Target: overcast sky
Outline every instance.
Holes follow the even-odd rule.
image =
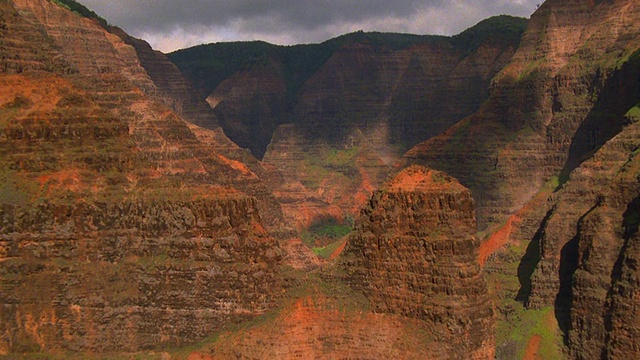
[[[261,40],[280,45],[320,42],[345,33],[361,30],[367,31],[398,32],[421,34],[454,35],[490,16],[504,14],[529,17],[543,0],[316,0],[107,0],[78,0],[83,4],[93,10],[112,24],[121,27],[131,35],[147,40],[155,49],[166,52],[199,44],[226,41]]]

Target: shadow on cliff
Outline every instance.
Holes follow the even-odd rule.
[[[555,210],[553,208],[547,212],[533,238],[529,244],[521,260],[517,270],[517,274],[520,285],[520,288],[516,297],[516,300],[521,302],[526,306],[528,306],[532,288],[532,282],[531,278],[541,259],[541,252],[540,243],[544,234],[545,229],[549,220]]]
[[[571,309],[573,302],[573,276],[578,268],[579,263],[578,260],[579,235],[576,235],[562,248],[559,273],[560,288],[555,300],[554,306],[555,316],[559,327],[563,334],[563,339],[566,346],[568,343],[568,337],[571,326]]]
[[[609,344],[611,337],[611,333],[614,328],[613,320],[616,304],[615,294],[618,287],[616,285],[623,277],[623,273],[625,260],[629,253],[630,243],[633,237],[637,235],[640,227],[640,196],[629,203],[623,217],[623,227],[624,231],[623,238],[624,242],[621,249],[611,274],[611,285],[607,294],[607,309],[604,317],[605,337],[604,344]],[[608,345],[602,348],[602,358],[610,358]]]
[[[570,146],[567,160],[559,175],[559,182],[560,186],[568,180],[570,173],[599,150],[604,144],[619,133],[626,124],[625,113],[640,100],[640,49],[620,69],[612,71],[600,89],[599,84],[604,74],[598,69],[594,75],[590,87],[590,94],[599,94],[596,102],[573,136]],[[555,111],[562,111],[562,104],[554,104]]]
[[[580,217],[577,224],[577,231],[575,236],[562,247],[561,254],[559,272],[560,287],[554,303],[555,316],[559,327],[563,334],[564,345],[568,345],[569,337],[569,332],[571,329],[571,310],[573,303],[573,277],[579,266],[579,246],[584,219],[600,205],[600,200],[590,210]]]

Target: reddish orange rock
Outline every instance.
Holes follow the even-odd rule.
[[[354,234],[350,236],[343,256],[342,265],[347,274],[345,278],[354,288],[362,290],[371,302],[374,312],[401,315],[426,321],[428,328],[438,334],[450,358],[493,358],[495,320],[485,281],[477,260],[479,243],[475,235],[474,203],[469,190],[444,173],[417,166],[412,166],[404,170],[374,193],[369,205],[362,211]]]

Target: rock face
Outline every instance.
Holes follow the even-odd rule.
[[[494,320],[492,306],[484,279],[477,261],[479,243],[475,235],[476,228],[473,199],[470,192],[456,181],[443,173],[420,167],[411,167],[404,170],[374,194],[368,206],[362,212],[354,234],[350,236],[344,252],[343,266],[346,273],[345,280],[369,298],[374,312],[400,315],[425,320],[430,331],[440,334],[443,347],[447,347],[447,357],[494,358]]]
[[[533,198],[548,180],[557,175],[562,183],[569,173],[622,128],[624,112],[636,103],[634,92],[635,78],[621,66],[639,46],[635,1],[607,2],[568,2],[548,1],[540,7],[532,17],[512,62],[494,79],[490,97],[477,113],[461,122],[440,136],[418,145],[404,156],[407,163],[425,164],[453,175],[472,190],[478,203],[478,221],[481,229],[490,228],[505,221],[512,214]]]
[[[557,318],[565,333],[571,356],[575,358],[617,358],[638,355],[638,351],[633,347],[631,338],[638,332],[640,324],[631,308],[638,305],[638,299],[630,295],[638,291],[637,272],[632,264],[637,256],[634,243],[637,239],[639,176],[637,150],[640,146],[639,117],[627,116],[628,125],[589,159],[572,173],[568,182],[550,198],[552,207],[543,226],[540,241],[541,249],[536,270],[533,275],[530,302],[531,306],[544,306],[554,304]]]
[[[340,220],[347,215],[354,215],[386,177],[392,164],[410,147],[445,130],[460,119],[473,113],[487,97],[491,78],[505,66],[516,49],[526,20],[507,17],[497,17],[485,21],[453,38],[371,33],[354,33],[316,45],[277,47],[262,43],[222,44],[195,47],[170,54],[171,58],[200,91],[211,92],[207,99],[228,135],[241,146],[250,148],[254,154],[283,172],[287,182],[276,190],[286,214],[300,228],[324,217],[334,217]],[[243,54],[244,67],[226,73],[234,63],[226,58],[226,54]]]
[[[571,358],[615,358],[636,355],[628,335],[637,332],[637,321],[629,311],[637,302],[630,294],[635,291],[634,272],[628,265],[633,261],[632,228],[638,176],[635,160],[638,147],[637,104],[640,99],[638,1],[633,1],[546,1],[532,17],[513,60],[495,79],[489,99],[476,114],[462,121],[443,134],[417,146],[405,155],[406,163],[426,164],[454,175],[476,195],[480,227],[487,229],[506,238],[503,243],[532,240],[526,257],[533,262],[530,272],[519,272],[522,300],[532,308],[553,307]],[[538,197],[550,183],[557,189],[545,202]],[[620,317],[625,317],[629,320],[623,324]],[[623,356],[622,348],[630,353]]]
[[[154,96],[185,119],[196,125],[213,130],[217,129],[219,125],[212,110],[205,101],[201,100],[199,94],[185,78],[177,67],[163,53],[153,50],[149,44],[142,40],[131,37],[119,28],[109,27],[108,31],[119,36],[124,42],[134,48],[141,65],[155,85],[155,92],[148,94]]]
[[[282,285],[275,272],[284,254],[266,228],[284,223],[279,206],[263,182],[246,165],[224,157],[201,140],[207,131],[188,124],[154,97],[159,90],[140,63],[136,50],[95,21],[82,17],[50,1],[38,0],[0,1],[0,85],[0,275],[0,354],[59,350],[84,351],[134,351],[202,340],[225,323],[250,319],[270,307]]]

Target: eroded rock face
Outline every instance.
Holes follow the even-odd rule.
[[[109,27],[108,31],[118,36],[127,44],[134,48],[139,62],[155,85],[155,91],[148,93],[169,107],[186,120],[205,128],[214,130],[220,126],[212,110],[192,86],[184,77],[177,67],[161,52],[153,50],[149,44],[143,40],[132,37],[119,28]]]
[[[532,17],[512,62],[494,79],[489,100],[474,114],[441,135],[415,147],[404,156],[407,163],[424,164],[451,174],[472,190],[478,203],[478,219],[481,230],[505,223],[508,217],[532,199],[552,176],[559,176],[562,182],[591,153],[620,131],[623,125],[623,114],[636,103],[634,72],[621,66],[640,46],[638,40],[637,1],[604,2],[546,1]]]
[[[217,84],[207,99],[228,135],[242,146],[249,147],[253,153],[285,174],[286,183],[275,190],[288,217],[299,227],[304,227],[319,219],[331,217],[341,220],[346,216],[357,214],[359,208],[364,205],[374,189],[380,186],[390,171],[390,167],[410,147],[445,130],[460,119],[473,113],[487,97],[491,79],[506,65],[516,48],[526,20],[497,16],[456,37],[428,37],[392,34],[351,34],[316,45],[281,48],[262,43],[235,44],[237,53],[266,48],[259,60],[248,64]],[[205,66],[195,69],[189,66],[188,53],[206,56],[206,45],[196,48],[183,50],[170,56],[193,82],[206,89],[203,79],[207,77],[215,78],[215,69],[208,73]],[[218,44],[219,51],[231,52],[232,44]]]
[[[159,344],[174,345],[205,338],[223,324],[233,321],[245,321],[269,308],[272,301],[269,295],[280,283],[272,271],[282,257],[275,240],[261,228],[254,199],[240,196],[235,198],[178,202],[146,202],[98,203],[71,205],[43,205],[29,211],[20,210],[7,204],[1,207],[3,231],[0,235],[2,305],[2,330],[4,334],[0,347],[3,352],[14,352],[63,349],[75,351],[121,351],[128,352],[156,348]]]
[[[637,236],[637,205],[639,172],[637,150],[640,146],[639,119],[627,117],[628,125],[616,136],[572,173],[568,182],[549,199],[552,208],[541,228],[539,261],[532,278],[530,305],[538,307],[553,304],[560,325],[565,334],[571,356],[577,358],[617,358],[638,355],[630,339],[640,326],[635,315],[630,309],[637,305],[638,301],[632,294],[637,292],[636,269],[632,264],[636,256],[634,243]]]
[[[47,0],[0,1],[0,40],[7,55],[0,57],[0,235],[0,353],[61,350],[84,351],[134,351],[193,342],[203,338],[230,321],[246,320],[264,312],[273,302],[281,284],[275,273],[284,255],[274,237],[265,229],[283,224],[282,211],[264,183],[246,165],[222,156],[203,140],[206,136],[152,96],[158,89],[141,65],[135,49],[91,19],[83,18]]]
[[[473,201],[470,191],[446,174],[415,166],[404,170],[374,194],[369,204],[361,214],[354,234],[350,235],[344,254],[342,265],[346,273],[345,280],[355,288],[363,291],[370,300],[374,312],[394,314],[425,320],[428,325],[434,327],[428,331],[441,331],[442,341],[448,348],[448,357],[492,358],[494,353],[494,320],[492,306],[484,279],[477,261],[479,243],[475,235],[476,227]]]

